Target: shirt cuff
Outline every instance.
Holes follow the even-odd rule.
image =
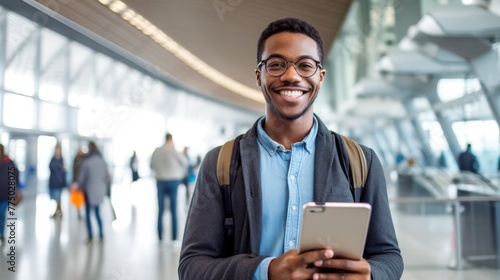
[[[254,274],[252,279],[255,280],[268,280],[268,270],[270,262],[275,258],[273,257],[269,257],[262,260],[262,261],[257,268]]]

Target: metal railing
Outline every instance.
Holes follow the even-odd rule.
[[[453,208],[452,215],[453,213],[453,220],[455,224],[454,230],[455,238],[455,256],[456,260],[455,269],[459,270],[463,270],[463,259],[462,234],[461,230],[462,228],[462,224],[461,218],[462,208],[461,204],[468,202],[500,202],[500,195],[498,196],[468,196],[452,198],[443,198],[421,197],[402,197],[394,198],[390,199],[390,204],[402,205],[415,204],[428,204],[445,203],[451,205]],[[499,235],[498,231],[495,235]],[[500,254],[498,251],[497,254]],[[497,256],[498,259],[500,256]]]

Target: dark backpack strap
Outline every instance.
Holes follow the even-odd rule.
[[[242,135],[239,135],[238,137],[225,143],[220,149],[217,164],[217,177],[222,194],[224,209],[224,225],[225,231],[224,256],[228,256],[233,253],[234,241],[234,215],[232,205],[231,187],[232,188],[231,182],[235,182],[236,175],[240,164],[239,141]]]
[[[332,132],[334,135],[337,151],[343,171],[350,183],[350,187],[353,195],[354,202],[360,202],[364,185],[367,177],[367,168],[366,159],[362,150],[358,143],[348,137]]]

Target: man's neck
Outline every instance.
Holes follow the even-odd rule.
[[[286,120],[272,116],[266,116],[264,124],[264,129],[271,139],[278,143],[282,145],[287,149],[291,149],[291,145],[298,142],[302,141],[307,135],[310,131],[313,125],[313,116],[312,114],[309,116],[304,116],[296,120]]]

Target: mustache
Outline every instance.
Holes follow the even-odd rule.
[[[310,89],[299,83],[297,83],[283,82],[281,85],[277,86],[274,87],[273,90],[280,90],[281,88],[288,87],[292,87],[296,89],[297,90],[310,91]]]

